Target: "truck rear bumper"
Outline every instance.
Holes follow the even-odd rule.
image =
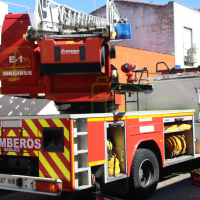
[[[60,196],[62,192],[62,181],[59,179],[44,178],[36,177],[24,176],[16,175],[0,174],[0,189],[16,191],[23,192],[34,193],[47,195],[56,196]],[[38,181],[50,183],[61,183],[61,192],[56,193],[41,191],[35,190],[33,186],[33,181]]]

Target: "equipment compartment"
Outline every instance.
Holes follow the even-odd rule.
[[[165,166],[171,165],[176,163],[183,162],[188,160],[193,159],[194,153],[194,146],[193,125],[193,118],[189,116],[185,116],[187,117],[169,118],[165,118],[163,119],[164,123],[164,132],[165,152]],[[181,129],[190,129],[188,130],[179,130]],[[185,142],[187,144],[184,144],[184,140]],[[172,145],[171,147],[169,146]]]
[[[107,161],[106,168],[107,180],[108,182],[113,181],[117,179],[119,179],[125,176],[125,177],[127,176],[126,169],[126,152],[125,154],[126,149],[125,144],[126,138],[125,129],[125,125],[123,121],[118,121],[120,122],[111,122],[107,123],[107,131],[106,143],[108,139],[113,145],[112,151],[113,155],[116,155],[116,164],[117,164],[119,160],[120,173],[115,175],[114,171],[112,176],[111,174],[109,177],[109,171],[113,171],[110,169],[109,168],[109,157],[111,157],[108,152],[108,148],[106,151]],[[115,172],[114,168],[113,169]]]

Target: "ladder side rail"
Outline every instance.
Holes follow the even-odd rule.
[[[52,26],[52,29],[55,30],[55,27],[53,26],[55,26],[53,18],[53,14],[52,5],[50,5],[49,8],[48,12],[50,13],[51,22]]]
[[[66,26],[68,23],[71,27],[72,25],[72,17],[73,15],[71,10],[68,10],[66,16]]]
[[[37,26],[43,21],[42,6],[40,2],[40,0],[36,0],[35,10],[36,12],[34,16],[34,22],[35,26]],[[41,23],[40,28],[42,25]]]
[[[121,20],[124,21],[124,19],[120,17],[120,16],[114,2],[112,1],[114,0],[107,0],[106,7],[106,15],[107,25],[110,25],[110,29],[112,29],[109,31],[115,31],[115,25],[121,21]]]
[[[63,6],[61,9],[61,24],[65,24],[64,18],[65,14],[66,14],[65,9]]]
[[[111,7],[111,21],[112,27],[111,26],[111,31],[113,31],[115,30],[114,27],[113,28],[114,24],[113,25],[112,23],[114,23],[114,10],[112,5]],[[114,30],[113,30],[113,29],[114,29]]]
[[[111,0],[112,7],[114,12],[114,16],[117,22],[119,22],[120,18],[121,18],[119,13],[114,2]]]
[[[59,21],[59,25],[61,28],[63,23],[61,22],[63,22],[62,17],[62,11],[61,13],[62,7],[58,7],[57,10],[58,8],[58,17]]]
[[[78,13],[80,14],[79,19],[79,23],[81,27],[85,27],[84,22],[84,13]]]
[[[88,20],[88,18],[86,14],[85,16],[85,26],[87,26]]]
[[[54,26],[53,30],[55,31],[58,31],[59,27],[59,19],[60,21],[59,14],[59,9],[57,6],[56,8],[52,8],[53,22]],[[47,26],[46,26],[46,30],[52,30],[52,29]],[[46,19],[47,21],[46,20],[47,24],[48,26],[48,23],[49,19],[48,18]]]

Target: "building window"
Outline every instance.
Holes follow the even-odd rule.
[[[192,29],[186,28],[184,28],[184,47],[188,49],[191,48],[192,42]]]
[[[193,63],[197,62],[197,48],[196,44],[193,43],[192,33],[192,29],[191,29],[184,27],[184,45],[183,43],[184,49],[184,61],[187,63]]]

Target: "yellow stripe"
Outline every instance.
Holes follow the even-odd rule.
[[[163,114],[151,115],[147,115],[133,116],[127,116],[127,119],[135,119],[142,118],[157,117],[168,117],[179,116],[190,115],[194,115],[194,113],[173,113],[175,114],[172,113],[170,114]]]
[[[173,114],[163,114],[163,117],[168,117],[179,116],[190,115],[194,115],[194,113],[177,113]]]
[[[8,152],[7,155],[12,155],[16,156],[17,154],[14,152]]]
[[[109,117],[105,118],[105,121],[114,121],[121,120],[125,120],[127,118],[124,116],[122,117]]]
[[[162,115],[160,114],[156,115],[147,115],[133,116],[127,116],[127,119],[133,119],[144,118],[157,117],[162,117]]]
[[[39,158],[42,164],[48,172],[50,174],[51,178],[54,178],[59,179],[58,175],[57,175],[51,166],[41,152],[39,152]]]
[[[38,129],[32,121],[31,119],[26,119],[25,121],[31,130],[32,130],[36,137],[38,136]]]
[[[7,136],[8,137],[16,137],[16,135],[14,131],[12,130],[10,130]]]
[[[64,129],[64,134],[65,138],[69,141],[69,132],[62,122],[61,121],[60,119],[52,119],[54,123],[55,123],[57,127],[63,127]]]
[[[87,120],[88,122],[95,121],[104,121],[104,118],[88,118]]]
[[[45,119],[40,119],[38,120],[42,126],[43,127],[50,127],[48,123],[47,123]],[[42,137],[42,135],[40,131],[39,132],[39,137]]]
[[[114,121],[114,117],[108,117],[104,119],[106,120],[104,121]]]
[[[37,158],[39,154],[39,152],[37,151],[33,151],[36,156]]]
[[[23,128],[22,135],[23,133],[23,137],[30,137],[27,131]]]
[[[31,156],[29,155],[31,154],[27,153],[27,150],[23,150],[23,156]]]
[[[50,127],[48,123],[47,123],[45,119],[40,119],[38,120],[42,126],[43,127]]]
[[[64,147],[64,153],[63,154],[70,163],[70,153],[66,147]]]
[[[91,162],[89,163],[89,167],[95,166],[103,164],[105,164],[105,160],[101,160],[99,161]]]
[[[23,153],[23,156],[28,156],[29,158],[30,154],[28,153]]]
[[[39,170],[39,177],[44,177],[43,173]]]
[[[62,172],[67,179],[69,182],[70,180],[70,173],[63,163],[57,155],[56,153],[50,153],[49,151],[49,154],[54,161],[55,163]]]
[[[38,137],[42,137],[42,135],[40,131],[38,129],[38,134],[39,132]]]

